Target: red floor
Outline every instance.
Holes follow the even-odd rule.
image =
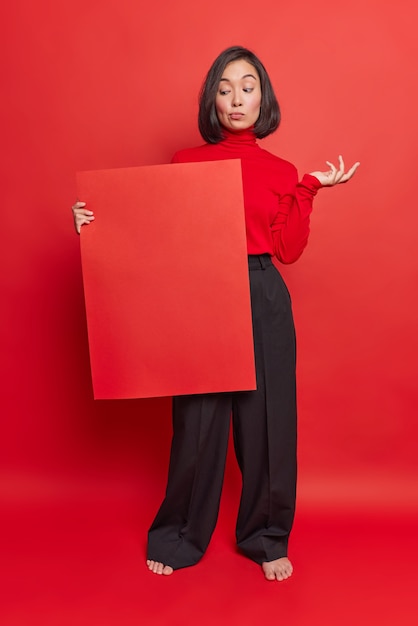
[[[56,486],[37,490],[32,486],[30,498],[13,498],[8,494],[8,504],[2,513],[1,564],[3,579],[1,583],[0,626],[126,626],[142,624],[185,626],[193,624],[238,625],[279,624],[284,623],[307,626],[348,626],[377,625],[416,626],[418,619],[416,592],[418,580],[417,572],[418,538],[416,512],[398,509],[390,513],[374,505],[367,513],[364,506],[323,512],[301,501],[292,538],[291,555],[296,569],[293,578],[280,584],[264,581],[259,567],[235,552],[233,540],[233,518],[237,498],[230,498],[227,484],[218,525],[207,555],[198,566],[177,572],[171,577],[158,577],[149,573],[144,564],[145,533],[151,516],[149,508],[155,506],[155,494],[144,493],[136,500],[132,491],[115,486],[111,489],[66,488],[59,494]]]

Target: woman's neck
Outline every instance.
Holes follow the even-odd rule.
[[[222,130],[224,137],[222,143],[241,145],[256,145],[256,137],[254,132],[254,128],[252,125],[250,128],[239,130],[233,130],[222,128]]]

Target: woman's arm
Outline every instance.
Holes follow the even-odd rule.
[[[317,178],[306,173],[299,183],[295,168],[293,185],[289,188],[294,191],[280,197],[279,208],[274,221],[271,227],[273,239],[274,254],[282,263],[287,264],[295,262],[301,255],[307,244],[310,230],[310,216],[313,206],[313,200],[321,184]]]
[[[337,184],[348,182],[352,177],[361,163],[357,162],[346,172],[342,156],[339,156],[339,168],[327,161],[330,168],[327,172],[317,171],[307,174],[298,183],[296,169],[294,173],[294,194],[290,193],[281,197],[278,212],[272,226],[272,232],[275,256],[283,263],[287,264],[295,262],[301,255],[308,242],[310,227],[310,216],[313,206],[313,200],[318,190],[324,186],[333,186]]]

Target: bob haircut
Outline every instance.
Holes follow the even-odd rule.
[[[206,142],[214,144],[219,143],[224,138],[221,125],[217,117],[215,101],[221,78],[226,66],[230,63],[239,60],[245,60],[255,68],[260,78],[262,104],[259,117],[254,126],[254,133],[257,138],[263,138],[277,130],[281,119],[279,106],[270,79],[264,66],[255,54],[249,50],[240,46],[234,46],[226,49],[216,58],[209,70],[199,95],[199,105],[198,124],[200,133]]]

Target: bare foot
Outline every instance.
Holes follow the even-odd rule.
[[[156,574],[161,575],[165,575],[167,576],[172,574],[174,570],[173,569],[173,568],[160,562],[158,562],[151,560],[147,560],[147,565],[150,571]]]
[[[287,557],[283,557],[273,561],[263,563],[262,568],[264,572],[265,578],[268,580],[276,580],[280,581],[284,580],[288,578],[292,575],[293,571],[293,567],[290,561]]]

